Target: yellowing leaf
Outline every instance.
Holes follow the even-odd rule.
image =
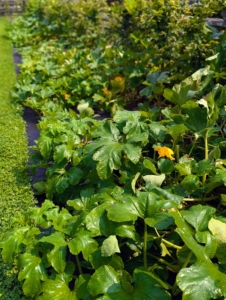
[[[166,157],[170,159],[170,160],[174,160],[176,159],[172,156],[174,153],[170,148],[163,146],[165,147],[159,147],[155,148],[155,151],[157,151],[159,156],[159,158],[164,157]]]

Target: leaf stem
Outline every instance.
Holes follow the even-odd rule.
[[[175,155],[176,161],[178,164],[179,160],[179,145],[176,145],[175,150]]]
[[[204,139],[205,145],[205,159],[208,159],[208,137],[209,129],[207,129],[206,132]],[[204,185],[206,180],[207,174],[206,172],[203,176],[202,180],[202,184]]]
[[[175,266],[169,263],[161,258],[159,258],[159,257],[149,253],[147,253],[147,255],[154,258],[159,262],[169,267],[172,271],[179,272],[179,267],[177,266]]]
[[[148,224],[144,223],[144,239],[143,244],[144,242],[143,247],[143,259],[144,267],[147,268],[147,225]]]
[[[191,251],[190,251],[188,256],[187,257],[187,258],[182,267],[182,268],[186,268],[192,256],[193,252]]]
[[[78,256],[79,255],[75,255],[76,261],[80,275],[82,275],[83,274],[82,270]]]
[[[192,152],[196,143],[198,139],[195,135],[195,137],[194,140],[192,144],[192,146],[188,155],[190,158],[192,153]]]
[[[168,241],[163,238],[162,237],[162,241],[166,244],[178,250],[182,249],[182,247],[174,244]]]
[[[201,198],[184,198],[183,201],[194,201],[195,203],[195,201],[199,202],[200,200],[201,202],[204,201],[205,202],[215,200],[219,198],[219,196],[211,196],[213,197]]]

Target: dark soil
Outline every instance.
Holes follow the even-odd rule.
[[[35,145],[35,141],[38,139],[39,135],[39,130],[38,130],[36,125],[37,125],[40,118],[38,114],[33,110],[31,108],[25,107],[23,117],[26,123],[26,129],[28,140],[28,146],[33,146]],[[31,177],[31,183],[34,183],[41,180],[41,179],[45,177],[45,169],[37,169],[36,174],[33,174],[29,168],[29,174]],[[20,70],[19,64],[20,64],[22,59],[20,54],[15,50],[13,51],[13,55],[14,61],[16,74],[18,75]],[[36,197],[40,205],[44,199],[44,195],[38,195],[40,196]],[[32,164],[32,161],[28,162]],[[30,150],[31,154],[32,150]]]

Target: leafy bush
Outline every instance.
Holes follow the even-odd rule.
[[[116,109],[137,107],[138,103],[146,100],[150,95],[147,90],[139,97],[139,92],[147,82],[145,80],[148,74],[156,71],[167,72],[168,79],[164,82],[163,87],[171,87],[193,73],[196,70],[206,65],[205,58],[213,54],[215,47],[220,42],[219,33],[205,23],[205,19],[220,10],[223,6],[223,2],[209,1],[203,1],[202,9],[195,6],[181,5],[181,1],[159,1],[141,1],[137,2],[129,1],[108,6],[99,1],[94,1],[76,4],[75,2],[49,1],[40,2],[32,1],[28,5],[28,10],[24,17],[18,18],[12,26],[10,36],[17,46],[33,46],[24,49],[24,61],[20,78],[17,84],[15,92],[15,99],[20,102],[40,111],[43,103],[50,100],[62,103],[68,108],[76,105],[82,100],[86,100],[91,106],[111,111],[114,115]],[[162,99],[163,88],[159,88],[156,99]],[[114,79],[121,77],[121,87]]]

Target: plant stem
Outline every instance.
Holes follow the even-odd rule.
[[[166,244],[178,250],[182,249],[182,247],[174,244],[162,238],[162,241]]]
[[[190,158],[192,153],[192,152],[197,141],[197,138],[195,137],[193,142],[192,145],[192,146],[188,155]]]
[[[144,223],[144,239],[143,244],[144,242],[143,247],[143,259],[144,267],[147,268],[147,225],[148,224]]]
[[[75,255],[76,261],[80,275],[82,275],[83,274],[82,270],[78,256],[79,255]]]
[[[154,258],[159,262],[167,266],[172,270],[176,272],[176,273],[179,272],[179,267],[173,265],[169,263],[161,258],[159,258],[159,257],[149,253],[147,253],[147,255]]]
[[[207,130],[205,136],[204,140],[205,144],[205,159],[208,159],[208,134],[209,130]],[[202,183],[204,185],[206,180],[207,174],[206,172],[203,176]]]
[[[195,201],[193,202],[198,201],[196,202],[202,201],[200,202],[204,201],[205,202],[215,200],[219,198],[219,196],[211,196],[213,197],[203,198],[184,198],[183,201]]]
[[[190,251],[188,256],[187,257],[187,258],[182,267],[182,268],[186,268],[186,267],[188,264],[192,256],[193,252],[191,251]]]
[[[176,161],[178,164],[179,160],[179,145],[176,145],[175,150],[175,155]]]

